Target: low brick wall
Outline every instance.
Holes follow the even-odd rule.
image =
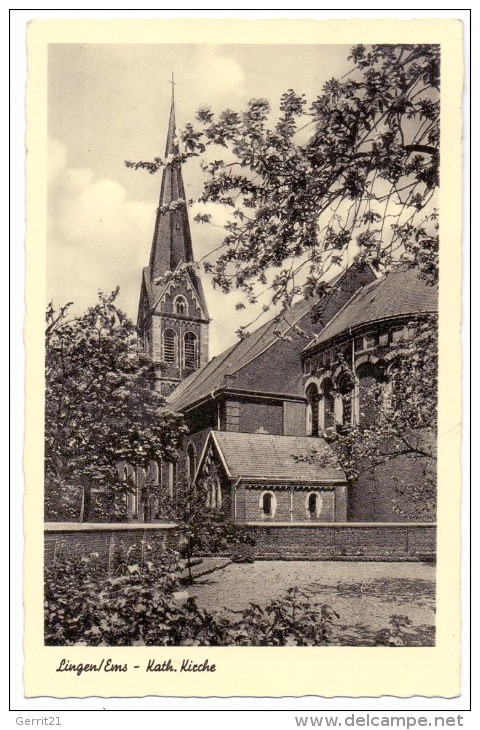
[[[46,523],[44,530],[44,560],[46,565],[52,564],[59,553],[74,555],[79,555],[95,552],[99,554],[100,560],[105,561],[105,568],[109,569],[119,548],[126,548],[143,540],[155,546],[163,549],[170,548],[175,549],[177,544],[176,525],[172,523],[144,523],[140,524],[130,523],[113,523],[109,524],[89,523]]]
[[[262,523],[250,522],[241,525],[248,528],[254,540],[253,557],[259,560],[363,560],[397,561],[434,560],[436,553],[436,525],[430,523]],[[156,547],[176,549],[178,536],[175,524],[153,523],[148,524],[46,523],[45,528],[45,564],[52,564],[59,552],[74,554],[99,553],[100,559],[105,561],[106,570],[110,567],[120,546],[127,547],[144,539]]]
[[[378,560],[382,561],[411,560],[434,560],[436,555],[436,525],[431,523],[302,523],[267,524],[266,523],[246,523],[255,541],[253,550],[255,559],[322,560]]]

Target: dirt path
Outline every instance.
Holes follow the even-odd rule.
[[[376,632],[388,626],[392,615],[407,616],[412,622],[413,643],[420,645],[430,645],[434,642],[435,604],[435,568],[432,564],[414,563],[320,562],[304,561],[259,561],[252,564],[230,564],[226,568],[199,579],[188,590],[203,608],[213,610],[242,611],[251,601],[264,606],[273,599],[281,597],[289,587],[298,586],[312,597],[315,602],[329,604],[340,615],[339,625],[347,643],[364,644],[369,643]]]

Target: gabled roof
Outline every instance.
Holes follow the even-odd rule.
[[[380,320],[404,317],[424,313],[430,313],[438,311],[438,290],[421,279],[417,270],[413,269],[402,269],[390,272],[381,278],[358,290],[346,304],[330,321],[325,327],[305,348],[304,352],[311,350],[342,334]]]
[[[267,322],[244,339],[239,341],[181,382],[168,398],[169,405],[176,410],[182,410],[210,396],[215,390],[226,389],[254,393],[290,396],[297,398],[304,398],[300,353],[314,332],[321,328],[345,301],[351,298],[351,293],[375,277],[369,266],[354,264],[345,271],[340,272],[329,284],[328,290],[321,298],[303,299],[294,304],[280,321],[275,318]],[[313,322],[311,315],[314,309],[317,322]],[[296,332],[296,324],[304,333]]]
[[[323,439],[319,438],[219,431],[212,431],[203,454],[208,452],[208,443],[213,442],[218,452],[228,477],[232,479],[260,479],[264,481],[290,481],[298,483],[327,482],[344,483],[346,479],[342,470],[331,466],[320,466],[317,459],[311,460],[312,455],[317,454],[321,456],[329,447]],[[200,472],[202,461],[199,465]]]
[[[142,271],[142,280],[137,321],[140,322],[143,317],[143,296],[145,296],[150,310],[156,307],[156,306],[170,288],[175,287],[176,282],[172,279],[166,283],[153,283],[151,277],[151,272],[149,267],[144,267]],[[200,279],[191,272],[182,273],[182,281],[188,285],[190,284],[192,288],[194,296],[199,302],[203,317],[207,320],[209,319],[208,312],[201,284]]]
[[[283,320],[278,322],[274,319],[269,321],[245,338],[237,342],[228,349],[214,358],[201,369],[196,371],[180,383],[168,399],[171,407],[179,410],[210,395],[217,388],[226,387],[227,383],[225,379],[234,374],[271,346],[279,342],[279,335],[284,336],[311,310],[314,300],[302,300],[294,305]]]

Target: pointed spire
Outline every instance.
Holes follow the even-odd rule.
[[[175,84],[173,71],[170,83],[172,85],[171,96],[171,104],[169,122],[165,152],[165,157],[179,153],[178,141],[176,135],[175,108],[175,101],[174,90]]]
[[[181,260],[185,263],[193,262],[193,253],[187,208],[186,196],[183,182],[178,140],[176,133],[175,106],[174,88],[175,84],[172,72],[172,81],[171,104],[165,151],[165,164],[163,170],[160,194],[149,264],[151,281],[165,274],[166,271],[174,271]],[[204,306],[206,306],[200,281],[193,273],[191,277]]]
[[[176,130],[173,73],[172,75],[172,89],[171,104],[165,151],[165,164],[163,169],[160,195],[150,259],[150,264],[152,279],[162,275],[167,271],[175,269],[180,261],[186,262],[193,261],[193,255],[182,174]],[[170,207],[169,211],[164,209]]]

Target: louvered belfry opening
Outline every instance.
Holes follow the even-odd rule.
[[[166,364],[176,365],[176,334],[174,330],[168,329],[164,331],[163,340],[163,357]]]
[[[187,332],[184,337],[184,367],[188,369],[196,369],[197,365],[197,338],[195,334],[191,332]]]

